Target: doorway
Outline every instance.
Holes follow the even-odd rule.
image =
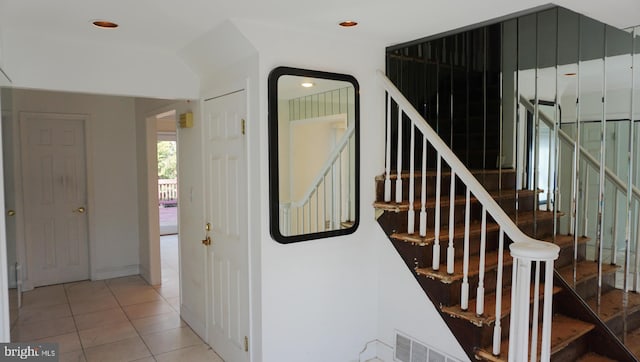
[[[156,115],[156,128],[157,134],[156,147],[158,205],[159,240],[160,244],[161,284],[157,290],[166,298],[171,299],[172,304],[179,306],[180,277],[179,272],[179,246],[178,209],[179,204],[178,191],[177,141],[176,120],[176,110],[172,110]]]

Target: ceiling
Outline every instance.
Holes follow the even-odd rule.
[[[176,52],[198,37],[226,20],[243,19],[272,23],[288,23],[293,28],[304,28],[309,31],[327,33],[341,33],[347,36],[377,39],[387,45],[403,42],[491,19],[545,4],[538,0],[489,0],[481,1],[455,0],[442,1],[422,0],[324,0],[320,2],[289,0],[140,0],[133,1],[126,0],[0,0],[0,25],[7,36],[30,34],[53,39],[61,37],[107,44],[114,42],[138,47],[153,48]],[[597,1],[575,0],[557,0],[558,4],[618,27],[627,27],[640,24],[640,0]],[[121,28],[114,30],[100,30],[91,26],[90,20],[106,19],[119,23]],[[361,24],[356,28],[342,29],[337,26],[338,21],[352,18]]]
[[[212,32],[232,45],[239,44],[233,34],[217,34],[233,27],[226,24],[268,24],[310,35],[318,34],[371,43],[380,48],[448,31],[549,4],[542,0],[488,0],[482,1],[460,0],[324,0],[320,2],[293,0],[132,0],[0,0],[0,59],[18,87],[128,95],[143,95],[161,98],[197,98],[198,75],[201,80],[205,75],[198,71],[203,52],[195,49],[200,47],[199,39],[210,39]],[[557,4],[617,27],[624,28],[640,24],[640,0],[617,0],[613,2],[589,0],[557,0]],[[99,18],[117,22],[121,26],[114,30],[97,29],[90,24]],[[356,28],[342,28],[337,25],[340,21],[353,19],[360,23]],[[177,69],[169,75],[164,69]]]

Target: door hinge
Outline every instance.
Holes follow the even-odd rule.
[[[246,133],[246,123],[245,119],[242,119],[241,122],[241,131],[244,136]]]
[[[246,335],[244,338],[244,344],[245,352],[248,352],[249,350],[249,343],[248,338]]]

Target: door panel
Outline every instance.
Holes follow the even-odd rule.
[[[211,232],[212,244],[208,246],[209,264],[209,275],[212,287],[209,311],[209,344],[226,361],[249,361],[249,354],[245,349],[245,339],[249,334],[249,297],[247,216],[245,139],[242,133],[242,123],[246,113],[246,93],[242,91],[205,102],[205,120],[208,128],[205,132],[206,174],[206,197],[207,221],[211,222],[212,228]]]
[[[27,277],[34,286],[48,285],[85,279],[89,278],[88,261],[88,245],[86,207],[86,175],[84,129],[84,120],[75,116],[54,116],[30,114],[21,117],[23,164],[23,179],[25,210],[25,235],[27,255]]]

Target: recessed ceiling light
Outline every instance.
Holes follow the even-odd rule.
[[[118,27],[119,25],[116,23],[110,21],[104,20],[96,20],[92,22],[93,25],[99,28],[108,29],[113,29]]]
[[[343,21],[338,24],[342,27],[354,27],[358,25],[358,22],[351,20],[346,20],[348,21]]]
[[[301,86],[306,88],[310,88],[314,86],[314,83],[310,82],[305,82],[301,83]]]

